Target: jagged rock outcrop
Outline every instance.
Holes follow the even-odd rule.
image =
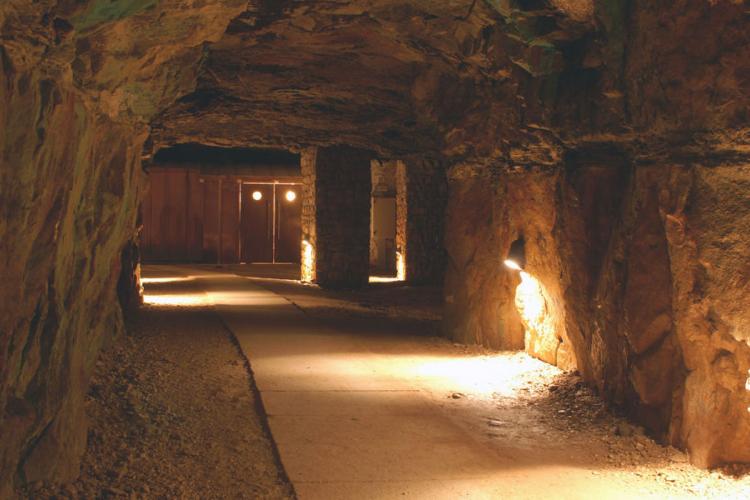
[[[245,2],[121,2],[90,1],[86,2],[9,0],[0,5],[0,170],[0,283],[0,452],[0,497],[8,498],[14,482],[74,478],[78,473],[78,462],[87,441],[83,398],[99,347],[122,328],[122,317],[116,294],[121,251],[135,232],[136,209],[141,188],[140,162],[143,143],[148,136],[147,121],[176,97],[192,89],[204,42],[220,37],[229,21],[245,8]]]
[[[695,461],[703,465],[750,459],[749,394],[743,387],[749,365],[747,193],[750,158],[750,23],[745,2],[739,0],[644,2],[624,0],[497,0],[205,1],[5,0],[0,6],[0,211],[0,309],[0,497],[10,489],[10,480],[65,479],[75,475],[85,436],[80,403],[98,347],[122,325],[115,292],[122,250],[134,236],[142,154],[178,142],[305,149],[343,145],[373,151],[383,159],[421,158],[450,167],[446,238],[448,254],[446,329],[454,338],[507,349],[524,346],[525,327],[513,297],[519,279],[499,266],[501,257],[522,231],[527,241],[530,271],[545,289],[544,308],[555,315],[540,331],[555,325],[558,338],[536,338],[536,354],[564,366],[575,366],[611,400],[627,409],[653,432],[690,449]]]
[[[527,348],[541,358],[568,367],[573,359],[584,376],[653,434],[690,451],[693,462],[705,466],[750,459],[749,395],[745,388],[750,350],[746,332],[748,284],[745,232],[748,198],[739,193],[746,187],[750,158],[748,120],[748,28],[750,24],[743,2],[714,2],[688,6],[683,2],[657,6],[624,2],[596,2],[595,16],[602,31],[581,62],[583,68],[578,83],[586,85],[587,103],[573,90],[559,85],[556,97],[545,106],[549,119],[539,126],[559,141],[546,157],[530,147],[511,149],[510,160],[459,162],[451,171],[451,200],[446,243],[449,255],[446,332],[458,339],[478,341],[494,347],[517,348],[529,323],[516,313],[518,278],[501,266],[513,239],[525,236],[530,273],[545,288],[540,308],[557,325],[556,338]],[[579,118],[566,114],[575,109]],[[474,229],[466,231],[467,219]]]
[[[748,244],[742,236],[749,200],[737,194],[747,187],[749,168],[735,165],[709,167],[681,165],[645,166],[606,158],[602,163],[543,171],[498,172],[489,176],[487,167],[453,169],[451,179],[453,196],[449,208],[447,246],[450,259],[446,289],[446,331],[457,340],[479,342],[498,348],[523,348],[524,322],[516,311],[518,274],[501,265],[512,242],[521,235],[526,239],[527,273],[543,286],[544,295],[537,298],[548,320],[556,323],[555,336],[542,345],[525,345],[535,356],[564,367],[576,366],[604,395],[658,438],[688,449],[694,462],[706,466],[748,460],[750,394],[744,389],[750,362],[750,349],[745,332],[748,286],[746,258],[740,257]]]
[[[582,1],[574,18],[550,6],[523,8],[523,2],[423,1],[418,2],[361,0],[352,2],[323,3],[310,1],[279,3],[276,9],[248,13],[235,19],[223,39],[209,48],[196,91],[184,97],[153,123],[154,146],[199,140],[218,145],[270,145],[301,149],[313,145],[347,144],[377,151],[385,157],[483,154],[490,157],[509,153],[509,143],[537,133],[522,125],[522,114],[528,113],[525,93],[534,94],[539,90],[525,84],[533,76],[571,69],[576,57],[566,57],[565,50],[585,39],[594,27]]]

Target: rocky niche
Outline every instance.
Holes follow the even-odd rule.
[[[750,198],[742,194],[750,188],[750,165],[701,166],[672,163],[658,165],[635,162],[616,152],[584,151],[569,154],[564,165],[549,169],[476,168],[460,164],[451,169],[446,242],[449,260],[446,282],[446,333],[457,341],[477,342],[499,349],[525,349],[532,355],[566,369],[576,369],[610,401],[661,440],[689,449],[693,463],[706,466],[750,460],[750,393],[744,389],[750,362],[750,269],[747,258],[750,253]],[[524,237],[527,260],[523,278],[502,264],[514,239]]]

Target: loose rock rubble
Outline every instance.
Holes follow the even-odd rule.
[[[486,426],[489,438],[517,438],[544,450],[547,455],[552,456],[564,449],[565,460],[576,465],[591,468],[591,475],[609,475],[625,484],[646,482],[653,485],[655,494],[670,491],[670,498],[707,498],[738,499],[750,497],[750,475],[747,467],[736,464],[712,471],[701,470],[689,464],[689,458],[685,453],[670,446],[658,443],[647,435],[642,427],[629,423],[626,418],[610,410],[592,388],[586,385],[575,372],[563,372],[521,353],[505,353],[494,356],[507,357],[509,363],[521,365],[523,369],[514,370],[514,378],[507,383],[511,386],[510,396],[507,392],[493,394],[491,398],[495,411],[486,415]],[[469,395],[468,398],[482,399],[482,395]]]
[[[210,308],[146,306],[130,326],[128,335],[120,339],[100,357],[86,402],[87,412],[91,421],[86,452],[78,481],[67,485],[33,484],[29,491],[19,492],[19,497],[36,498],[293,498],[291,487],[285,479],[258,407],[245,362],[216,314]]]

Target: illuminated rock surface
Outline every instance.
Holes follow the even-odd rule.
[[[567,367],[575,362],[585,379],[660,437],[688,449],[697,465],[750,460],[750,393],[744,389],[750,362],[750,271],[747,267],[750,171],[750,28],[745,5],[737,1],[660,4],[617,0],[573,1],[283,1],[55,1],[7,0],[0,4],[0,211],[0,430],[0,497],[14,481],[74,478],[85,442],[82,400],[97,352],[123,325],[115,292],[122,248],[135,234],[136,209],[142,186],[141,156],[168,144],[193,141],[216,145],[262,145],[294,149],[341,144],[373,151],[382,158],[440,161],[448,167],[446,330],[453,338],[506,349],[523,346],[524,330],[514,306],[518,278],[500,267],[504,252],[521,231],[528,241],[529,273],[539,280],[554,303],[562,343],[537,353]]]

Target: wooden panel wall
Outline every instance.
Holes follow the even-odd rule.
[[[203,231],[203,262],[217,263],[219,256],[219,198],[221,179],[216,177],[206,177],[203,182],[204,204]]]
[[[187,214],[186,223],[186,252],[185,256],[188,262],[199,262],[203,260],[203,229],[204,207],[204,192],[200,174],[196,171],[189,170],[187,176],[187,191],[186,210]]]
[[[229,178],[223,178],[221,188],[221,215],[220,222],[221,226],[220,233],[221,263],[224,264],[240,262],[240,190],[241,185],[237,179]]]
[[[149,189],[143,201],[141,209],[143,228],[141,235],[141,250],[144,262],[196,262],[229,264],[241,262],[241,181],[252,179],[235,175],[213,174],[203,175],[199,169],[159,167],[149,170]]]
[[[180,262],[237,263],[240,259],[240,207],[239,178],[229,175],[201,175],[197,169],[179,168],[154,168],[148,172],[150,188],[142,204],[143,230],[141,234],[142,255],[145,262]]]
[[[202,252],[199,241],[202,241],[201,215],[202,209],[202,196],[193,185],[198,184],[198,172],[183,169],[164,169],[149,173],[150,188],[142,206],[143,230],[141,236],[143,260],[161,262],[167,261],[178,262],[187,262],[199,260]]]

